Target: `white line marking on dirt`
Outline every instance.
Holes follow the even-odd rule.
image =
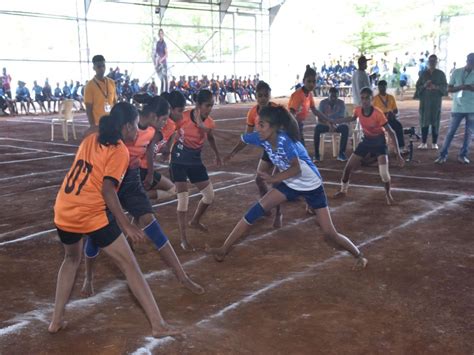
[[[0,165],[5,165],[9,164],[18,163],[28,162],[42,160],[59,158],[64,157],[73,156],[76,154],[64,154],[60,155],[57,155],[46,157],[37,158],[20,160],[8,161],[4,162],[0,162]]]
[[[8,147],[17,149],[22,150],[26,150],[40,152],[54,154],[60,154],[67,155],[70,153],[54,151],[38,149],[34,148],[23,147],[19,146],[9,145],[0,145],[0,147]]]
[[[151,337],[147,337],[145,338],[146,342],[143,346],[133,352],[131,355],[153,355],[152,350],[156,347],[167,344],[174,341],[175,339],[169,336],[166,337],[158,339]]]
[[[344,256],[348,256],[350,254],[346,251],[340,251],[331,257],[323,261],[311,265],[303,271],[291,273],[289,276],[273,281],[264,287],[257,290],[237,301],[232,303],[207,317],[194,324],[198,327],[203,327],[208,323],[215,319],[223,317],[228,312],[236,309],[242,305],[252,302],[261,295],[267,292],[291,281],[305,277],[315,270],[331,262],[339,259]],[[441,210],[448,208],[457,207],[459,203],[468,199],[464,196],[460,196],[427,212],[414,216],[402,224],[389,230],[383,234],[368,239],[357,246],[360,248],[369,245],[375,242],[388,237],[395,231],[406,227],[439,212]],[[160,346],[166,344],[158,344],[154,347]]]
[[[14,141],[25,142],[41,144],[45,144],[70,147],[76,148],[80,146],[79,145],[75,145],[62,143],[59,143],[47,141],[39,141],[22,139],[6,137],[0,137],[0,140],[10,140]]]
[[[30,177],[48,174],[64,171],[68,171],[70,169],[58,169],[54,170],[36,173],[32,173],[20,175],[7,177],[3,178],[0,178],[0,181],[4,181],[16,179],[24,177]]]

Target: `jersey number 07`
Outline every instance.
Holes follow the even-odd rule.
[[[65,189],[65,192],[68,194],[74,191],[78,179],[81,174],[85,174],[77,189],[76,195],[80,194],[81,190],[86,183],[93,168],[91,164],[81,159],[76,162],[76,163],[73,169],[67,178]]]

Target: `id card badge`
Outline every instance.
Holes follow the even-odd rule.
[[[458,104],[461,104],[463,96],[464,90],[461,90],[457,92],[455,97],[455,101],[456,100]]]
[[[111,106],[107,101],[104,105],[104,110],[106,113],[110,113],[111,109]]]

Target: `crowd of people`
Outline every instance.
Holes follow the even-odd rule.
[[[338,99],[338,88],[331,87],[327,98],[316,109],[313,94],[317,79],[317,72],[308,65],[304,73],[302,85],[291,96],[287,107],[272,102],[270,84],[260,80],[255,87],[256,105],[249,110],[244,133],[231,151],[222,158],[214,134],[219,131],[210,115],[216,100],[210,82],[192,94],[193,107],[186,110],[187,97],[178,89],[158,95],[147,93],[133,95],[132,100],[140,109],[128,102],[118,102],[115,82],[105,75],[105,58],[99,54],[93,58],[95,76],[86,84],[84,99],[90,127],[80,145],[71,168],[64,180],[56,199],[54,221],[65,252],[65,258],[59,271],[54,311],[49,330],[53,334],[65,327],[64,310],[72,289],[82,254],[86,254],[86,276],[82,291],[84,297],[93,294],[93,278],[95,261],[102,248],[124,273],[130,287],[150,322],[154,336],[159,337],[182,332],[165,322],[132,251],[134,242],[149,238],[162,258],[169,264],[183,285],[197,295],[206,291],[187,275],[153,212],[150,198],[177,199],[176,224],[179,231],[181,249],[195,251],[186,231],[193,227],[205,233],[209,229],[200,221],[214,201],[214,188],[200,154],[207,140],[216,158],[216,165],[228,164],[248,143],[262,148],[262,155],[258,162],[256,183],[261,197],[243,215],[220,247],[206,246],[206,251],[220,263],[224,260],[234,244],[248,232],[256,221],[275,210],[273,227],[282,227],[281,203],[301,198],[306,202],[306,212],[314,216],[323,233],[355,257],[357,268],[364,268],[368,261],[349,238],[339,233],[333,225],[321,174],[318,169],[318,140],[321,133],[332,131],[342,134],[338,160],[347,161],[342,173],[340,189],[333,197],[342,199],[348,194],[351,176],[367,158],[376,159],[388,206],[393,204],[388,147],[392,141],[396,161],[403,167],[403,128],[399,121],[395,97],[387,93],[387,82],[379,79],[377,96],[373,92],[366,72],[367,58],[360,56],[352,85],[370,84],[353,90],[355,107],[348,115],[344,101]],[[426,140],[425,127],[431,127],[435,150],[442,96],[448,91],[455,94],[450,128],[437,162],[445,161],[452,138],[462,120],[466,120],[465,144],[460,151],[459,162],[469,164],[467,154],[474,126],[474,52],[467,56],[466,66],[453,71],[448,84],[443,72],[436,68],[437,55],[429,55],[427,70],[421,72],[416,86],[420,104],[422,136]],[[319,120],[315,128],[315,156],[312,160],[306,148],[303,132],[304,125],[311,113]],[[357,121],[364,135],[349,158],[345,157],[349,123]],[[201,198],[189,222],[187,218],[189,202],[188,181],[200,191]],[[170,178],[155,171],[153,165],[154,157],[159,151],[170,164]],[[124,213],[125,209],[133,218],[133,223]]]

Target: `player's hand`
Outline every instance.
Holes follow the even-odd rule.
[[[145,190],[148,190],[147,191],[151,189],[153,181],[153,173],[147,173],[147,174],[143,182],[143,187],[144,185]]]
[[[124,228],[123,233],[124,233],[126,237],[130,238],[134,243],[138,243],[142,241],[146,238],[144,232],[136,226],[130,223],[128,223]]]
[[[265,182],[270,184],[278,182],[273,176],[267,173],[263,172],[257,172],[257,175]]]

